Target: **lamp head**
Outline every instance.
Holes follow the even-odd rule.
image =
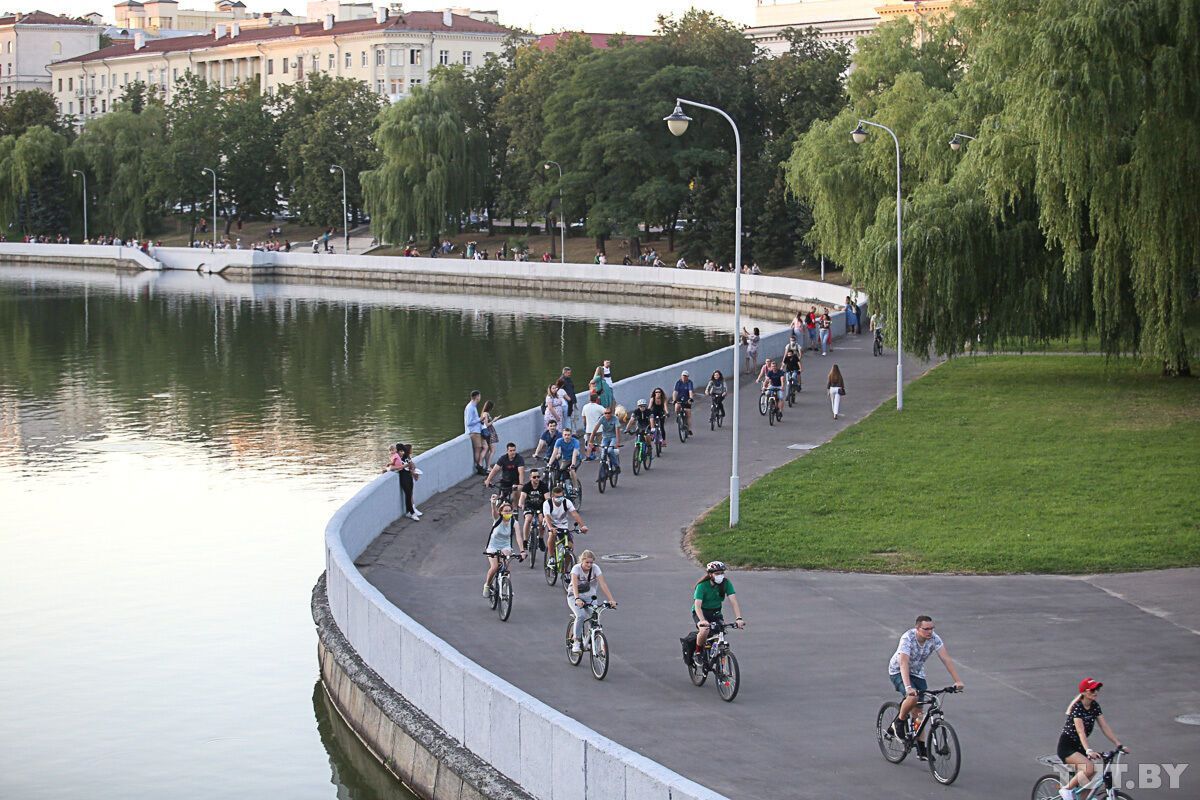
[[[857,144],[862,144],[867,139],[868,134],[861,121],[860,121],[857,127],[851,132],[852,140]]]
[[[682,110],[681,105],[677,103],[672,114],[664,118],[670,132],[677,137],[683,135],[688,128],[691,118],[684,114]]]
[[[949,145],[952,150],[956,152],[961,149],[962,143],[959,135],[956,133],[949,142]]]
[[[337,170],[335,166],[330,166],[329,171],[330,174],[336,174]]]

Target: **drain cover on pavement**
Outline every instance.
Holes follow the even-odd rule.
[[[1200,726],[1200,714],[1186,714],[1175,717],[1176,721],[1182,724],[1189,725]]]
[[[602,556],[602,560],[621,562],[627,562],[643,560],[648,558],[647,555],[634,553],[616,553]]]
[[[820,446],[816,444],[797,443],[789,445],[787,449],[804,451],[807,450],[815,449]]]

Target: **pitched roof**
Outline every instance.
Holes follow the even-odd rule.
[[[49,24],[90,26],[92,24],[85,20],[60,16],[40,11],[34,11],[26,14],[17,14],[0,17],[0,26],[18,24]]]
[[[142,50],[135,50],[133,41],[120,41],[96,51],[60,61],[55,64],[92,61],[138,54],[165,53],[234,46],[249,42],[260,42],[293,38],[320,38],[375,31],[416,31],[509,34],[510,29],[497,24],[475,20],[467,16],[453,15],[452,26],[444,26],[442,12],[416,11],[379,23],[373,18],[336,22],[333,28],[326,30],[321,22],[247,28],[242,28],[236,38],[215,39],[212,32],[175,38],[147,40]]]
[[[592,33],[572,31],[562,31],[555,33],[547,34],[539,36],[536,43],[539,50],[554,50],[561,40],[569,37],[580,36],[589,39],[592,47],[596,49],[607,49],[609,40],[614,37],[620,37],[632,42],[641,42],[657,38],[652,36],[609,33]]]

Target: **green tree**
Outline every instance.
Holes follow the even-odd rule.
[[[120,96],[113,105],[125,108],[135,114],[139,114],[145,109],[147,105],[157,100],[157,92],[142,81],[136,80],[126,84],[122,89]]]
[[[0,136],[20,136],[32,127],[41,126],[54,132],[68,136],[73,136],[73,128],[59,115],[56,101],[50,93],[40,90],[19,91],[6,97],[0,105]]]
[[[71,149],[69,161],[88,175],[90,192],[97,197],[89,227],[95,232],[106,232],[126,238],[133,236],[142,238],[154,232],[162,207],[154,174],[154,164],[161,162],[161,152],[166,145],[165,110],[159,105],[150,105],[140,114],[120,104],[117,109],[89,123]]]
[[[279,149],[279,124],[269,99],[262,94],[257,83],[243,81],[235,87],[224,90],[220,96],[219,113],[216,119],[221,160],[221,188],[230,205],[225,228],[228,235],[234,217],[241,219],[265,216],[273,213],[277,206],[282,167]]]
[[[478,205],[485,164],[485,149],[475,133],[467,130],[462,110],[453,101],[452,94],[436,83],[427,87],[415,86],[411,95],[382,112],[375,139],[381,158],[378,168],[361,173],[366,208],[372,219],[371,229],[382,241],[402,242],[414,237],[433,241],[459,217]]]
[[[171,101],[165,106],[166,144],[156,155],[153,170],[156,180],[155,191],[170,205],[180,204],[189,207],[192,222],[193,239],[197,220],[211,213],[211,177],[202,172],[202,168],[216,169],[222,181],[226,175],[221,163],[221,88],[209,84],[194,74],[188,73],[176,82]]]
[[[68,193],[65,175],[66,137],[38,124],[18,136],[0,136],[0,227],[21,234],[52,234],[69,232],[69,213],[63,199]]]

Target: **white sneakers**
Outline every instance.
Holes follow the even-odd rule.
[[[581,653],[581,643],[577,640],[573,640],[572,644],[571,649],[572,654],[577,654]]]
[[[422,515],[422,514],[414,505],[413,511],[404,515],[407,518],[414,521],[419,521]]]

